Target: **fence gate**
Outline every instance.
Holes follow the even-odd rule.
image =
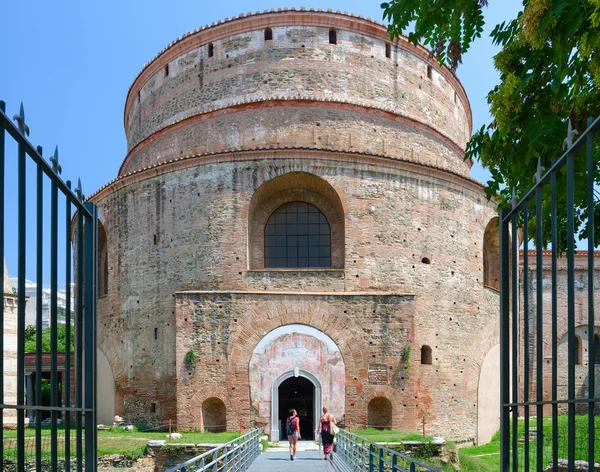
[[[600,322],[595,321],[595,312],[599,307],[595,291],[600,289],[595,258],[595,220],[598,216],[598,190],[593,181],[598,179],[599,168],[594,159],[598,152],[598,144],[594,142],[594,135],[600,126],[600,119],[588,120],[588,128],[573,142],[576,132],[569,127],[569,134],[563,146],[567,151],[544,173],[539,163],[534,186],[520,201],[513,197],[512,208],[502,210],[500,219],[501,297],[501,471],[594,470],[594,462],[600,462],[600,421],[596,416],[600,410]]]
[[[3,302],[0,306],[0,321],[3,331],[0,341],[0,470],[96,470],[96,325],[97,209],[90,203],[85,203],[80,183],[74,193],[70,182],[61,180],[57,149],[47,163],[43,158],[41,147],[35,148],[26,137],[29,133],[23,108],[12,119],[7,115],[5,103],[0,101],[0,260],[4,263],[6,254],[16,255],[16,290],[10,288],[6,268],[0,272],[0,285],[3,289]],[[34,359],[35,365],[26,365],[26,350],[28,359]]]

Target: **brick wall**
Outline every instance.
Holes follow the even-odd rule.
[[[481,185],[471,180],[462,152],[470,131],[470,110],[461,85],[449,71],[431,63],[424,48],[415,48],[402,39],[393,45],[391,58],[384,57],[387,34],[381,25],[339,14],[287,12],[238,19],[187,36],[164,51],[141,72],[128,94],[125,116],[130,150],[118,178],[93,195],[106,236],[108,270],[107,295],[99,298],[99,347],[114,370],[116,413],[136,421],[162,423],[175,418],[181,427],[202,427],[202,403],[213,397],[224,402],[228,429],[265,424],[265,411],[254,392],[268,391],[268,385],[257,388],[249,373],[253,351],[266,334],[283,325],[302,324],[318,329],[334,341],[343,359],[345,380],[339,410],[351,427],[368,423],[368,404],[376,396],[391,400],[393,425],[416,430],[426,415],[429,430],[457,440],[476,437],[478,379],[484,357],[498,342],[498,293],[484,286],[484,232],[496,213],[494,204],[487,201]],[[262,267],[261,225],[277,204],[295,199],[309,200],[330,217],[333,267],[319,270],[269,270]],[[191,348],[199,353],[196,370],[188,369],[183,359]],[[420,365],[419,353],[422,345],[431,346],[431,364]],[[338,30],[338,45],[328,44],[328,27]],[[266,44],[262,35],[265,27],[273,28],[273,40]],[[214,58],[205,57],[207,43],[213,42]]]

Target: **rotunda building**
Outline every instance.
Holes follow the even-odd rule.
[[[496,209],[486,198],[482,185],[472,179],[463,153],[471,132],[471,111],[463,88],[453,73],[403,38],[391,42],[385,26],[361,17],[329,11],[283,9],[231,18],[182,36],[157,55],[139,74],[128,92],[124,118],[129,150],[117,178],[90,197],[99,210],[99,300],[100,400],[105,404],[107,417],[115,413],[137,423],[165,424],[172,419],[179,429],[232,430],[257,426],[275,440],[283,437],[282,424],[290,407],[298,410],[303,438],[313,438],[322,405],[347,426],[425,430],[453,439],[477,439],[479,423],[497,422],[499,407],[490,381],[497,377],[498,287]]]

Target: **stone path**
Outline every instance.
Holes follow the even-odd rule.
[[[302,441],[298,444],[296,460],[290,461],[289,451],[287,447],[270,448],[259,456],[248,470],[248,472],[332,472],[335,470],[329,462],[324,460],[322,452],[314,442],[310,441]]]

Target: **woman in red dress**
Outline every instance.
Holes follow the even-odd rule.
[[[328,412],[328,408],[323,406],[323,415],[320,419],[320,424],[321,438],[323,446],[324,454],[324,459],[331,458],[329,459],[333,460],[333,444],[334,436],[331,430],[333,424],[336,424],[336,421],[332,414]]]

